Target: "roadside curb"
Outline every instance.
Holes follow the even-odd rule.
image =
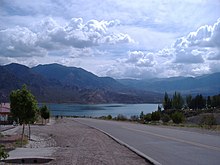
[[[122,141],[106,132],[94,126],[89,125],[84,123],[80,121],[74,120],[75,121],[80,123],[81,124],[85,125],[89,127],[97,130],[103,133],[115,141],[121,145],[125,146],[127,148],[144,159],[148,162],[154,165],[162,165],[162,164],[150,157],[143,153],[139,151],[133,147]]]

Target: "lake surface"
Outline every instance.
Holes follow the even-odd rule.
[[[110,115],[113,117],[115,117],[121,114],[127,117],[130,117],[134,115],[138,115],[139,116],[142,110],[145,114],[150,113],[152,113],[150,112],[157,110],[158,104],[94,104],[90,105],[72,104],[47,104],[47,105],[51,112],[53,117],[54,116],[58,115],[61,116],[85,116],[89,117],[89,116],[93,117],[97,117]]]

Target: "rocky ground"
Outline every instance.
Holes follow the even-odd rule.
[[[52,124],[44,126],[40,125],[36,126],[32,126],[32,135],[30,143],[26,147],[29,149],[26,153],[37,152],[42,155],[45,151],[45,156],[53,157],[55,159],[45,164],[69,165],[73,164],[82,165],[95,165],[100,164],[111,165],[144,164],[148,164],[145,160],[134,153],[125,147],[119,144],[106,135],[96,130],[85,125],[79,123],[69,118],[65,118],[61,119],[58,119]],[[16,150],[11,153],[16,155]],[[17,150],[18,153],[22,151]],[[20,132],[20,129],[16,130]],[[31,149],[36,149],[34,150],[30,150]]]

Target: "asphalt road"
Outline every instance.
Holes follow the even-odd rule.
[[[102,120],[90,119],[82,118],[78,118],[73,120],[75,120],[93,127],[95,127],[104,131],[148,156],[160,163],[164,165],[220,165],[220,136],[216,135],[212,135],[195,132],[181,130],[169,128],[164,128],[156,126],[149,126],[141,124],[136,124],[125,122],[108,121]]]

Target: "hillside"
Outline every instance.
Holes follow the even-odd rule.
[[[176,91],[178,91],[184,94],[189,94],[189,93],[193,94],[197,94],[212,95],[220,93],[220,73],[212,73],[214,74],[210,74],[196,77],[181,77],[161,78],[146,80],[137,80],[125,79],[117,80],[121,83],[130,87],[131,87],[142,90],[150,90],[156,92],[164,93],[165,91],[169,93],[173,93]]]
[[[20,88],[25,83],[28,87],[36,97],[39,102],[48,102],[65,103],[69,102],[74,103],[139,103],[156,102],[161,101],[162,95],[154,92],[148,92],[135,89],[128,87],[109,77],[99,77],[81,68],[72,67],[68,67],[57,64],[40,65],[36,67],[32,68],[27,67],[23,65],[13,63],[5,66],[0,66],[0,78],[1,82],[0,87],[0,91],[1,101],[8,101],[11,90]]]
[[[37,67],[31,68],[31,70],[50,80],[54,81],[59,81],[64,86],[76,86],[80,88],[93,89],[109,89],[114,90],[125,89],[125,86],[121,84],[117,81],[112,78],[108,77],[99,77],[81,68],[72,67],[68,67],[57,64],[49,64],[47,65],[38,65]]]

